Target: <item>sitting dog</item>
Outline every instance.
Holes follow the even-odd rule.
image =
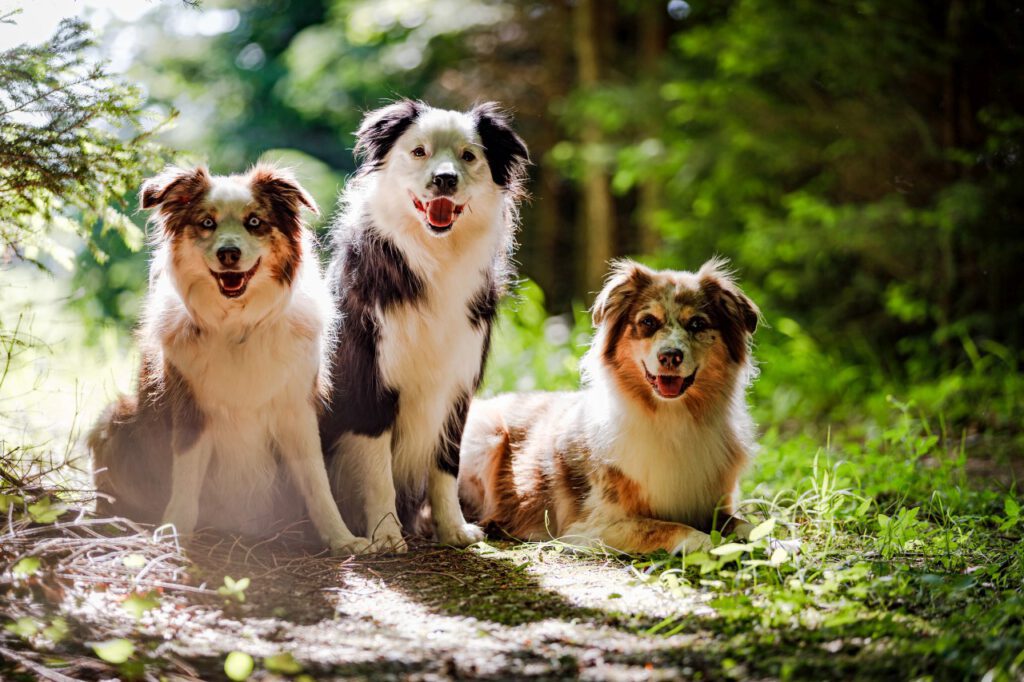
[[[745,537],[751,526],[733,517],[739,478],[751,455],[754,432],[743,394],[753,372],[748,345],[760,317],[757,307],[738,289],[721,260],[711,260],[696,273],[653,270],[631,261],[619,261],[592,308],[597,335],[583,362],[584,388],[580,392],[512,394],[472,403],[463,440],[459,488],[468,516],[493,529],[527,541],[561,537],[584,544],[601,543],[623,552],[694,551],[709,548],[713,524]]]
[[[145,522],[173,523],[181,534],[190,534],[198,524],[251,535],[265,535],[308,516],[322,540],[339,553],[363,551],[369,543],[348,531],[332,496],[318,436],[317,412],[326,397],[326,358],[335,315],[314,249],[312,234],[299,216],[302,206],[316,212],[315,203],[289,173],[260,164],[242,176],[212,177],[203,166],[190,170],[172,168],[143,184],[140,203],[144,209],[156,209],[155,250],[139,339],[142,358],[137,395],[122,397],[107,409],[89,436],[101,513],[122,515]]]
[[[528,155],[524,142],[512,131],[508,117],[490,102],[466,112],[448,111],[405,100],[368,113],[357,132],[356,154],[363,159],[356,176],[345,189],[340,217],[334,226],[335,256],[329,272],[342,322],[332,367],[332,404],[321,420],[321,436],[331,478],[344,517],[355,531],[370,537],[377,549],[405,550],[402,526],[410,527],[427,497],[437,538],[444,544],[464,546],[483,539],[482,530],[464,520],[457,497],[459,445],[470,398],[481,381],[497,304],[510,273],[509,260]]]

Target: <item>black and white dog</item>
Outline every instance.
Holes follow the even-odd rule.
[[[469,402],[482,377],[497,303],[510,274],[510,260],[528,156],[524,141],[511,130],[509,117],[494,103],[480,104],[467,113],[437,109],[407,99],[369,113],[358,130],[356,152],[362,164],[343,194],[341,215],[334,226],[335,257],[329,272],[342,321],[332,367],[332,403],[321,419],[321,438],[334,493],[344,516],[356,533],[370,537],[375,549],[405,550],[401,526],[410,524],[427,498],[439,542],[462,547],[484,538],[480,528],[465,521],[456,495],[460,442]]]

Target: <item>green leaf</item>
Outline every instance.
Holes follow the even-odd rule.
[[[777,547],[773,552],[768,562],[773,566],[778,566],[785,562],[788,557],[788,553],[781,547]]]
[[[1020,516],[1020,506],[1018,502],[1011,497],[1007,496],[1004,500],[1004,510],[1008,517],[1012,518],[1016,518]]]
[[[21,617],[15,621],[5,625],[6,630],[24,639],[30,638],[40,630],[39,622],[30,617]]]
[[[36,573],[40,567],[41,563],[41,559],[37,557],[25,557],[16,563],[12,570],[13,575],[17,577],[27,577]]]
[[[142,554],[134,553],[124,557],[122,561],[124,566],[130,569],[142,569],[147,563],[146,559]]]
[[[124,663],[134,654],[135,646],[130,640],[120,638],[92,644],[91,646],[95,653],[103,660],[115,665]]]
[[[244,592],[250,584],[250,578],[242,578],[236,581],[229,576],[224,576],[224,585],[217,589],[218,594],[228,598],[234,598],[240,602],[245,602],[245,597]]]
[[[268,671],[286,675],[294,675],[303,671],[303,666],[296,661],[291,653],[287,652],[276,654],[264,659],[264,666]]]
[[[225,660],[224,667],[225,674],[232,680],[239,682],[247,679],[253,671],[254,667],[254,662],[252,657],[248,654],[237,651],[230,652]]]
[[[757,526],[751,531],[748,538],[749,542],[755,542],[772,533],[776,523],[774,518],[770,518]]]
[[[63,514],[66,509],[63,504],[54,504],[49,496],[47,496],[28,506],[28,511],[33,521],[43,524],[53,523]]]
[[[158,607],[160,603],[158,593],[150,591],[144,594],[135,593],[122,603],[122,607],[134,616],[137,621],[145,612],[154,608]]]
[[[65,619],[58,617],[51,621],[50,625],[43,629],[43,634],[54,643],[58,643],[65,639],[69,633],[69,627]]]

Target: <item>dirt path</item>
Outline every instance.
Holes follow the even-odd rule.
[[[567,677],[639,679],[688,677],[708,662],[692,658],[695,635],[651,636],[641,633],[667,617],[706,614],[708,607],[669,598],[660,588],[643,584],[636,574],[612,558],[569,556],[550,547],[465,551],[421,545],[405,556],[378,557],[339,564],[323,560],[315,571],[284,570],[253,577],[243,606],[195,611],[194,618],[208,621],[209,628],[184,627],[165,650],[184,659],[221,659],[232,650],[244,651],[258,660],[287,650],[315,677],[332,676],[408,677]],[[153,614],[154,635],[158,633],[161,616]],[[219,574],[223,565],[208,570]]]

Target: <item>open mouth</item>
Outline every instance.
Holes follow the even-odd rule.
[[[230,298],[236,298],[242,295],[245,291],[250,280],[257,270],[261,262],[261,258],[259,258],[252,268],[245,272],[235,271],[227,271],[217,272],[209,270],[217,282],[220,291],[223,296]]]
[[[698,370],[695,368],[693,372],[688,376],[684,377],[679,375],[651,375],[644,364],[644,370],[646,378],[654,390],[661,398],[672,399],[682,396],[689,387],[693,385]]]
[[[457,205],[451,199],[440,197],[430,200],[425,203],[410,193],[416,210],[423,215],[430,229],[436,234],[443,234],[449,231],[458,217],[463,212],[465,205]]]

